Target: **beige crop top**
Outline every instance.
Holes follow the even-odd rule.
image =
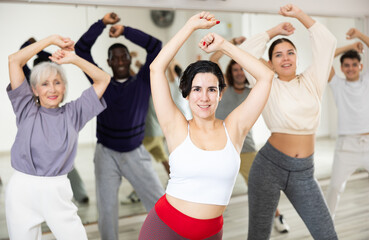
[[[309,28],[312,48],[312,65],[294,79],[288,82],[280,80],[276,75],[272,83],[272,87],[268,101],[262,113],[265,122],[270,131],[273,132],[302,135],[314,134],[319,124],[321,109],[321,101],[323,93],[327,83],[333,60],[336,47],[336,38],[326,29],[328,28],[317,22]],[[270,39],[268,34],[264,32],[247,39],[240,47],[257,58],[261,58]],[[256,84],[256,79],[246,72],[245,72],[252,87]]]

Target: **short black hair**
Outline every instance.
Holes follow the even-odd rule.
[[[217,77],[219,90],[221,92],[226,86],[224,79],[223,73],[222,72],[218,65],[210,61],[205,60],[201,60],[193,63],[188,66],[185,70],[180,80],[180,84],[179,87],[182,93],[182,95],[185,99],[188,96],[191,90],[194,77],[199,73],[211,73],[215,75]]]
[[[340,63],[342,64],[344,60],[344,59],[348,58],[353,59],[357,59],[360,63],[361,61],[361,57],[359,53],[357,51],[353,50],[350,50],[346,52],[340,57]]]
[[[110,59],[112,54],[112,50],[114,49],[121,48],[125,49],[127,52],[128,54],[129,52],[129,51],[127,47],[123,44],[119,43],[114,43],[116,44],[111,45],[108,50],[108,59]]]
[[[296,51],[296,48],[292,41],[286,38],[280,38],[276,40],[270,45],[268,52],[268,56],[270,61],[272,60],[272,57],[274,49],[276,46],[277,45],[284,42],[287,42],[291,44]]]

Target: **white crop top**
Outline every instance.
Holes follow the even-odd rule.
[[[336,40],[326,27],[317,22],[308,29],[310,35],[312,50],[312,64],[301,74],[294,79],[288,82],[280,80],[277,76],[273,80],[270,95],[267,103],[263,111],[263,117],[266,124],[271,132],[275,132],[291,134],[304,135],[314,134],[319,124],[321,109],[321,100],[327,83],[333,60],[336,47]],[[247,39],[240,47],[257,58],[261,58],[266,49],[266,46],[270,39],[268,34],[265,32]],[[246,72],[247,79],[249,80],[251,86],[255,85],[256,79]]]
[[[230,139],[224,123],[223,123],[227,138],[226,146],[222,150],[208,151],[200,149],[194,145],[190,138],[189,130],[186,139],[169,155],[170,173],[170,178],[167,186],[166,193],[176,198],[191,202],[207,204],[222,205],[228,205],[240,166],[240,155],[236,150]]]

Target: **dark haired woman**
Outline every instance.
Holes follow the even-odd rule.
[[[250,170],[249,183],[249,226],[248,239],[269,239],[271,230],[273,217],[279,200],[281,190],[285,193],[306,225],[314,239],[337,239],[334,226],[320,188],[314,177],[313,155],[314,151],[314,135],[319,123],[322,95],[326,86],[332,63],[336,44],[336,39],[324,26],[314,20],[294,5],[289,4],[280,8],[280,15],[296,18],[309,30],[311,39],[313,56],[312,65],[301,74],[296,74],[297,53],[294,44],[286,38],[279,39],[273,42],[269,49],[269,64],[276,74],[268,102],[263,112],[263,118],[272,134],[263,148],[258,153]],[[259,59],[264,53],[268,41],[278,35],[288,35],[294,29],[290,23],[282,23],[266,32],[255,36],[247,40],[241,47]],[[258,81],[247,73],[248,79],[252,85]]]
[[[229,201],[236,177],[238,173],[240,161],[239,156],[244,139],[261,112],[268,98],[273,74],[268,68],[246,52],[242,51],[216,34],[209,34],[202,39],[199,45],[206,53],[221,50],[226,54],[237,61],[258,80],[249,97],[223,121],[215,118],[215,112],[220,99],[222,90],[225,86],[222,73],[217,64],[207,61],[198,61],[188,66],[181,79],[180,87],[183,97],[188,99],[193,118],[188,122],[172,100],[165,71],[172,59],[191,34],[198,29],[207,29],[218,23],[212,14],[202,12],[191,17],[184,26],[169,42],[162,50],[151,65],[151,85],[154,104],[161,127],[167,140],[170,155],[169,160],[171,171],[166,193],[156,204],[149,214],[141,230],[139,239],[208,239],[217,240],[222,238],[223,213]]]

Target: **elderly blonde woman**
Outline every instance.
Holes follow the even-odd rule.
[[[6,207],[6,217],[10,239],[14,240],[33,239],[41,239],[41,223],[46,222],[57,239],[87,239],[85,230],[77,213],[77,208],[72,202],[72,190],[66,174],[72,170],[77,148],[78,133],[89,120],[105,109],[105,102],[101,98],[110,80],[110,76],[95,66],[72,53],[74,43],[69,39],[57,35],[53,35],[32,44],[9,56],[9,66],[10,84],[7,89],[8,95],[14,110],[18,131],[11,152],[11,163],[15,171],[7,186],[5,203]],[[66,93],[66,80],[65,75],[61,67],[54,63],[41,63],[32,70],[30,82],[31,86],[26,82],[22,68],[30,58],[49,45],[56,45],[62,48],[50,56],[51,60],[59,64],[72,63],[89,75],[94,80],[94,84],[82,93],[79,98],[60,107]]]

